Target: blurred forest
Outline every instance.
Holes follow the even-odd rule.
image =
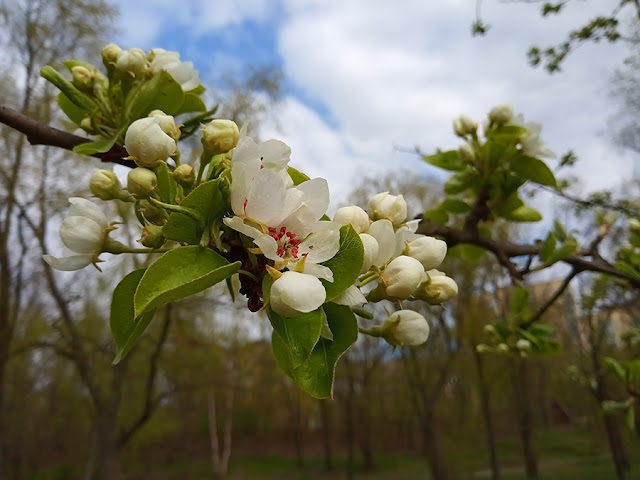
[[[93,271],[55,273],[40,260],[53,242],[70,190],[79,195],[88,183],[87,161],[51,147],[29,145],[24,136],[0,124],[0,290],[0,478],[9,480],[271,478],[478,478],[576,478],[640,478],[640,408],[635,404],[636,417],[603,414],[603,402],[626,399],[627,393],[605,358],[624,360],[640,356],[640,306],[636,295],[585,302],[593,294],[588,276],[571,284],[544,314],[546,323],[553,325],[561,350],[546,356],[527,355],[527,351],[480,354],[477,346],[486,342],[485,326],[508,314],[515,291],[493,255],[473,263],[448,257],[446,270],[458,283],[461,293],[447,308],[424,311],[432,326],[430,340],[424,346],[398,349],[366,336],[339,362],[334,400],[313,400],[277,369],[271,351],[269,322],[260,314],[246,315],[241,298],[235,304],[217,289],[162,309],[150,331],[126,359],[116,366],[107,317],[111,291],[127,265],[110,260],[102,276]],[[53,91],[39,76],[40,67],[70,57],[99,59],[99,49],[116,22],[116,11],[103,0],[10,0],[0,3],[2,21],[0,83],[2,103],[45,123],[59,125]],[[278,72],[256,70],[247,81],[213,94],[226,114],[240,120],[264,112],[280,93]],[[401,175],[384,179],[366,179],[351,199],[364,207],[370,194],[385,190],[405,193],[415,215],[435,204],[437,188],[424,179]],[[542,277],[529,287],[533,307],[546,301],[560,282]],[[574,203],[562,199],[565,214],[585,230],[597,228],[586,209],[574,209]],[[505,225],[503,236],[516,239],[521,233]],[[631,183],[627,187],[637,202],[638,186]]]

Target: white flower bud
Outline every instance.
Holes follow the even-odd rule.
[[[194,169],[191,165],[187,164],[181,164],[173,171],[172,175],[175,181],[184,188],[191,188],[195,182],[196,177]]]
[[[473,150],[469,145],[465,143],[459,147],[458,152],[460,157],[464,163],[471,164],[475,163],[475,154]]]
[[[116,64],[118,70],[122,72],[127,73],[134,77],[139,75],[144,72],[147,67],[146,55],[143,50],[136,48],[131,48],[121,53],[118,57]]]
[[[421,314],[411,310],[399,310],[390,315],[385,321],[382,329],[384,338],[392,345],[397,346],[407,345],[412,346],[423,344],[428,338],[430,330],[429,324]]]
[[[484,332],[491,335],[496,333],[496,331],[495,326],[491,324],[488,324],[484,326]]]
[[[222,119],[215,119],[202,128],[202,136],[201,140],[204,150],[211,155],[216,155],[228,152],[237,145],[239,138],[239,130],[236,123],[230,120]]]
[[[92,71],[87,68],[83,66],[78,65],[71,68],[71,72],[73,83],[78,89],[84,92],[92,92],[95,74],[95,71]]]
[[[391,195],[387,192],[383,192],[374,196],[369,203],[368,208],[369,215],[372,220],[387,219],[391,221],[395,227],[405,222],[407,215],[407,205],[402,195],[395,196]]]
[[[454,131],[458,136],[463,137],[476,133],[478,125],[473,119],[466,115],[462,115],[453,121]]]
[[[163,111],[159,110],[155,110],[150,112],[148,116],[149,118],[153,118],[155,122],[159,125],[163,132],[170,136],[170,137],[176,141],[180,139],[181,133],[180,129],[176,126],[174,117],[170,115],[166,115]]]
[[[491,352],[493,349],[489,346],[485,344],[478,344],[476,347],[476,351],[481,354]]]
[[[139,166],[144,167],[152,168],[161,162],[165,161],[176,152],[177,148],[175,140],[165,133],[157,123],[155,119],[147,117],[137,120],[130,125],[125,136],[125,147],[130,156]]]
[[[531,343],[529,340],[523,339],[519,339],[516,343],[516,348],[521,351],[529,351],[531,348]]]
[[[488,115],[489,121],[494,124],[502,125],[508,123],[512,119],[514,114],[513,107],[507,104],[501,104],[493,107],[490,111]]]
[[[457,295],[458,291],[457,283],[451,278],[436,270],[432,270],[428,272],[429,280],[424,283],[421,287],[420,298],[433,305],[442,303],[449,300]]]
[[[500,353],[508,353],[509,351],[510,350],[508,345],[504,343],[500,343],[496,348],[497,352]]]
[[[428,236],[422,236],[408,243],[403,251],[403,254],[416,259],[421,263],[425,271],[431,270],[436,268],[441,264],[445,257],[447,252],[447,245],[444,241]]]
[[[372,236],[368,234],[362,233],[359,235],[363,244],[364,250],[364,261],[363,266],[360,273],[364,273],[368,271],[374,263],[378,256],[379,252],[379,245],[377,240]]]
[[[150,196],[157,186],[157,177],[154,172],[146,168],[138,167],[133,169],[128,173],[127,184],[127,188],[130,193],[139,198],[144,198]]]
[[[199,86],[199,74],[194,68],[192,62],[181,62],[179,53],[174,51],[167,51],[163,49],[157,48],[150,51],[149,57],[151,70],[154,73],[164,70],[177,82],[181,85],[183,91],[189,91],[194,89]]]
[[[423,281],[425,277],[424,269],[419,261],[411,257],[402,255],[392,260],[380,275],[380,281],[383,285],[385,295],[392,299],[404,300],[411,296]]]
[[[303,313],[307,313],[317,309],[324,303],[326,296],[326,292],[323,285],[318,278],[312,275],[291,271],[285,271],[279,278],[275,280],[271,288],[269,300],[272,310],[281,315],[287,317],[292,317]]]
[[[353,205],[351,206],[339,208],[336,212],[333,219],[337,224],[344,225],[351,224],[358,234],[365,232],[369,229],[370,221],[368,214],[360,207]]]
[[[147,225],[142,229],[141,238],[137,241],[144,246],[150,248],[161,248],[167,239],[162,235],[162,227],[154,225]]]
[[[635,219],[629,219],[628,222],[629,227],[631,230],[640,231],[640,220],[633,218]]]

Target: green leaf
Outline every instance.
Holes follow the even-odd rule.
[[[181,206],[195,209],[200,212],[205,220],[206,225],[211,225],[215,219],[223,216],[228,209],[227,203],[220,189],[222,180],[216,179],[204,183],[195,188],[181,203]],[[203,233],[199,228],[196,221],[186,215],[179,213],[172,213],[163,228],[163,235],[168,239],[190,244],[194,245],[199,243]]]
[[[320,338],[308,359],[301,365],[292,369],[292,376],[301,388],[315,398],[327,398],[333,396],[333,387],[335,375],[335,369],[337,362],[342,355],[357,340],[358,330],[356,318],[349,307],[329,303],[324,305],[324,308],[329,326],[333,334],[334,340]]]
[[[285,318],[268,308],[267,313],[269,319],[276,333],[280,336],[289,352],[290,358],[290,363],[293,368],[297,367],[307,360],[313,349],[319,340],[323,322],[321,308],[315,311],[289,318]]]
[[[525,205],[522,200],[518,195],[517,190],[507,195],[500,203],[497,211],[498,215],[504,217],[515,210]]]
[[[604,364],[610,371],[612,371],[621,382],[626,383],[627,379],[627,374],[625,369],[619,361],[614,358],[610,357],[606,357],[602,359]]]
[[[225,279],[239,270],[241,262],[230,263],[217,253],[210,249],[197,246],[184,246],[169,250],[148,267],[136,290],[134,298],[135,312],[137,317],[163,304],[178,300],[202,291]]]
[[[187,113],[198,112],[206,112],[206,106],[202,99],[198,95],[188,92],[184,94],[184,99],[183,103],[180,108],[176,111],[174,115],[179,115]]]
[[[444,189],[445,193],[449,195],[454,195],[462,192],[479,183],[479,179],[478,175],[475,171],[467,169],[462,171],[454,173],[445,184]]]
[[[429,156],[424,156],[423,160],[439,168],[450,171],[458,171],[464,169],[465,165],[462,160],[457,150],[451,150],[445,152],[437,151],[436,154]]]
[[[554,251],[548,260],[548,264],[552,264],[566,259],[575,252],[578,246],[576,239],[572,237],[568,237],[560,247]]]
[[[630,430],[635,431],[635,412],[634,408],[630,406],[627,410],[625,417],[625,420],[627,425]]]
[[[163,162],[154,170],[158,180],[157,191],[162,201],[170,204],[174,204],[177,191],[177,184],[170,173],[166,163]]]
[[[115,133],[112,138],[98,140],[80,144],[74,147],[73,151],[79,154],[91,156],[96,153],[104,153],[109,151],[116,143],[121,134],[125,132],[129,125],[122,125]]]
[[[127,117],[130,122],[140,118],[145,117],[152,111],[157,109],[162,111],[168,115],[174,115],[182,105],[184,100],[184,93],[179,83],[169,74],[165,70],[157,74],[139,91],[132,90],[133,98],[127,98],[128,106],[128,113]]]
[[[70,100],[64,93],[60,92],[57,97],[58,104],[61,109],[67,116],[71,120],[78,125],[89,115],[89,111],[84,108],[77,105]]]
[[[41,76],[53,84],[73,103],[84,110],[91,111],[97,109],[97,104],[93,99],[79,90],[68,79],[64,77],[51,66],[45,66],[40,70]]]
[[[469,244],[459,244],[455,246],[448,249],[447,254],[464,260],[470,262],[475,262],[479,260],[484,257],[487,251],[483,248],[475,245]]]
[[[554,189],[557,185],[555,177],[550,169],[545,162],[537,158],[529,157],[518,155],[511,160],[510,165],[513,172],[524,178],[539,184],[554,187]]]
[[[511,316],[518,316],[528,307],[529,301],[529,293],[528,289],[520,285],[515,291],[512,297],[511,302]]]
[[[541,262],[546,263],[550,259],[552,254],[555,250],[556,246],[556,236],[554,232],[549,232],[548,236],[543,243],[541,249],[539,253],[539,257]]]
[[[502,215],[505,219],[516,222],[536,222],[542,220],[542,215],[536,210],[528,206],[524,205],[504,215]]]
[[[444,209],[440,208],[433,209],[427,210],[423,213],[423,218],[430,220],[436,223],[442,224],[446,224],[449,219],[449,215]]]
[[[456,198],[446,198],[439,207],[449,212],[459,214],[467,213],[471,210],[471,206],[464,201]]]
[[[299,184],[309,180],[311,179],[305,174],[292,167],[288,167],[287,171],[290,177],[292,178],[294,185],[299,185]]]
[[[341,295],[347,288],[354,284],[359,275],[364,262],[364,248],[361,239],[351,225],[345,225],[340,228],[340,248],[338,252],[334,257],[323,263],[323,265],[331,269],[333,273],[333,282],[329,282],[323,279],[321,279],[326,291],[326,302],[329,302]]]
[[[137,340],[147,327],[151,321],[155,312],[155,308],[149,311],[136,320],[134,309],[134,294],[139,283],[144,274],[146,269],[139,269],[133,271],[123,278],[121,282],[117,285],[113,293],[110,314],[110,327],[112,335],[117,351],[113,364],[120,362],[125,357]]]
[[[291,353],[285,342],[279,334],[274,330],[272,334],[272,350],[277,366],[287,375],[293,378],[291,358]]]

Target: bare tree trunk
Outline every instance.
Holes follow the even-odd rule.
[[[363,470],[366,472],[371,472],[374,468],[374,463],[372,439],[373,438],[372,429],[372,420],[370,410],[370,402],[365,397],[364,402],[360,402],[358,410],[360,420],[358,425],[359,440],[363,461]]]
[[[345,428],[346,426],[345,432],[347,444],[347,460],[346,471],[348,480],[353,480],[355,475],[355,442],[354,401],[354,382],[352,372],[352,365],[349,365],[345,358],[345,365],[348,365],[349,369],[347,378],[348,380],[348,389],[345,400],[345,411],[346,417]]]
[[[234,395],[234,390],[233,385],[229,384],[225,390],[224,414],[225,418],[223,429],[223,433],[222,446],[220,443],[218,435],[218,425],[216,412],[215,391],[213,387],[210,388],[208,394],[208,412],[211,458],[213,474],[216,479],[224,479],[227,475],[232,445],[232,422]]]
[[[124,475],[121,468],[119,447],[118,449],[117,428],[115,416],[110,412],[102,412],[95,420],[92,446],[85,474],[85,480],[124,480]]]
[[[486,431],[486,438],[489,456],[490,467],[493,479],[498,479],[500,476],[499,462],[498,462],[495,430],[490,403],[490,396],[485,374],[483,359],[474,346],[472,346],[472,350],[478,376],[478,388],[480,396],[481,408]]]
[[[296,461],[298,468],[304,467],[304,452],[303,429],[302,407],[301,403],[300,392],[296,390],[294,393],[292,415],[291,421],[292,425],[292,438]]]
[[[427,407],[424,412],[422,427],[424,446],[423,444],[424,453],[428,461],[432,480],[447,480],[451,478],[445,462],[437,429],[435,412],[432,408]]]
[[[334,468],[332,456],[331,439],[331,419],[329,409],[328,400],[320,400],[319,403],[320,404],[322,432],[324,463],[325,471],[332,472]]]
[[[533,421],[530,401],[529,390],[528,365],[526,360],[518,357],[514,361],[511,367],[512,376],[514,405],[516,410],[520,438],[525,464],[526,474],[528,478],[537,478],[538,474],[538,463],[532,440],[533,426]]]

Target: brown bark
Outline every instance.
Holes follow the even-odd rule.
[[[478,388],[480,396],[481,409],[483,418],[485,425],[486,437],[490,468],[492,473],[492,478],[497,480],[500,476],[500,469],[497,454],[497,446],[494,422],[490,404],[490,393],[485,374],[483,359],[474,346],[472,346],[472,351],[478,376]]]
[[[526,360],[522,358],[516,357],[511,367],[513,390],[513,399],[517,417],[519,433],[525,465],[526,474],[528,478],[537,478],[538,474],[538,465],[537,456],[533,444],[533,416],[530,402],[529,381],[529,366]]]

